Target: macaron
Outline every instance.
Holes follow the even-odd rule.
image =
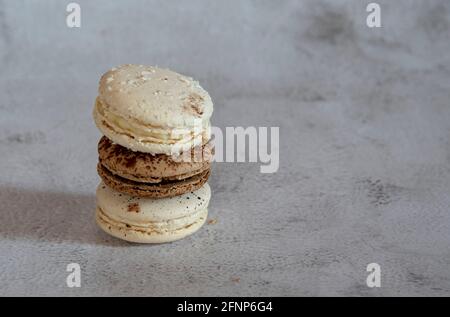
[[[158,199],[140,198],[120,193],[108,187],[105,183],[101,183],[97,189],[97,197],[96,220],[101,229],[113,236],[127,241],[139,243],[163,243],[178,240],[190,235],[197,231],[204,223],[207,218],[208,210],[208,206],[211,195],[210,187],[207,183],[197,190],[175,197],[163,199]]]
[[[104,182],[110,187],[120,192],[131,195],[140,197],[161,198],[179,195],[196,190],[205,184],[208,179],[210,172],[210,167],[213,154],[213,146],[209,143],[197,147],[189,153],[189,157],[186,158],[170,156],[163,154],[158,154],[154,155],[147,153],[135,152],[113,142],[106,137],[102,137],[98,146],[99,162],[97,167],[98,173]]]
[[[213,105],[209,95],[194,79],[169,70],[150,66],[128,64],[110,70],[100,79],[98,96],[95,103],[93,114],[96,125],[104,135],[99,142],[97,171],[102,180],[97,189],[96,220],[99,226],[106,232],[115,237],[132,242],[143,243],[162,243],[181,239],[197,231],[206,221],[211,191],[207,183],[210,173],[214,149],[210,141],[211,135],[210,120],[213,110]]]
[[[105,136],[113,142],[131,150],[144,153],[173,155],[207,143],[211,136],[210,120],[213,110],[213,103],[208,93],[194,79],[169,70],[150,66],[128,64],[112,69],[102,76],[99,85],[99,93],[96,100],[93,114],[96,125]]]

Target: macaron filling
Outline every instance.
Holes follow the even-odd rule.
[[[97,207],[97,215],[98,219],[119,229],[135,231],[151,235],[154,234],[162,234],[187,229],[193,225],[198,221],[204,220],[208,210],[206,208],[199,210],[192,214],[175,219],[170,219],[163,221],[144,221],[131,223],[128,219],[116,219],[112,216],[105,213],[101,207]]]
[[[183,194],[190,191],[196,190],[206,183],[210,174],[210,169],[208,169],[199,174],[193,176],[182,180],[169,180],[158,183],[145,183],[137,182],[115,175],[105,168],[100,164],[98,164],[97,169],[100,176],[105,183],[110,187],[119,192],[139,197],[152,198],[165,198]]]
[[[126,118],[117,114],[101,100],[97,98],[94,110],[94,117],[97,123],[99,123],[116,133],[125,135],[142,142],[172,145],[178,143],[185,143],[190,142],[202,135],[202,133],[210,128],[209,120],[202,121],[201,127],[194,127],[168,128],[156,127],[143,123],[131,118]]]
[[[175,178],[162,178],[158,183],[150,182],[145,182],[137,181],[125,178],[112,172],[106,167],[99,163],[97,167],[99,175],[104,179],[111,180],[109,179],[113,178],[118,182],[122,183],[126,183],[132,186],[137,186],[139,187],[146,186],[150,188],[153,187],[170,186],[178,184],[182,182],[191,182],[193,179],[202,178],[209,176],[210,171],[209,167],[193,175],[189,175],[189,177],[179,179]]]

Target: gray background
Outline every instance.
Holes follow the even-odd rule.
[[[68,29],[65,24],[67,1],[0,1],[0,295],[183,295],[187,296],[252,295],[360,295],[364,296],[419,295],[450,295],[450,30],[450,1],[381,1],[383,28],[370,30],[365,24],[367,1],[78,1],[82,7],[82,29]],[[193,236],[175,243],[155,246],[132,245],[104,235],[94,224],[94,191],[99,180],[95,170],[97,158],[96,147],[100,135],[90,116],[100,75],[108,69],[123,62],[164,66],[197,78],[215,100],[214,126],[280,126],[280,170],[274,174],[259,174],[259,164],[216,163],[210,182],[213,192],[209,218],[217,220]],[[370,289],[365,285],[367,263],[378,262],[382,268],[382,289]],[[82,288],[66,288],[66,264],[77,261],[82,267]]]

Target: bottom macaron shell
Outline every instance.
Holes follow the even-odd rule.
[[[98,174],[109,187],[119,192],[133,196],[149,198],[164,198],[176,196],[189,192],[195,191],[204,185],[208,180],[210,173],[210,169],[205,170],[199,174],[183,180],[176,180],[163,183],[142,183],[126,179],[112,173],[106,168],[99,163],[97,167]]]
[[[199,213],[197,220],[193,223],[185,226],[176,230],[164,231],[143,230],[135,227],[124,224],[120,224],[113,221],[108,217],[105,214],[101,209],[97,207],[96,212],[96,222],[101,229],[108,234],[115,237],[129,242],[147,244],[155,244],[171,242],[182,239],[194,233],[200,229],[206,221],[208,213],[207,209]]]

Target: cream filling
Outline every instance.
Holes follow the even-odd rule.
[[[201,127],[185,128],[162,128],[156,127],[131,119],[127,119],[113,112],[97,98],[95,108],[100,120],[106,122],[107,125],[117,133],[121,134],[130,135],[139,141],[144,142],[166,144],[186,143],[201,136],[203,131],[207,130],[209,127],[209,121],[203,122],[202,123]]]
[[[200,220],[203,220],[207,213],[207,208],[201,209],[190,215],[178,218],[171,219],[164,221],[157,221],[153,222],[147,221],[135,222],[120,218],[122,219],[117,218],[112,215],[106,215],[101,207],[97,207],[97,215],[100,220],[119,229],[136,231],[149,234],[156,233],[154,234],[171,233],[185,229],[190,227]]]

